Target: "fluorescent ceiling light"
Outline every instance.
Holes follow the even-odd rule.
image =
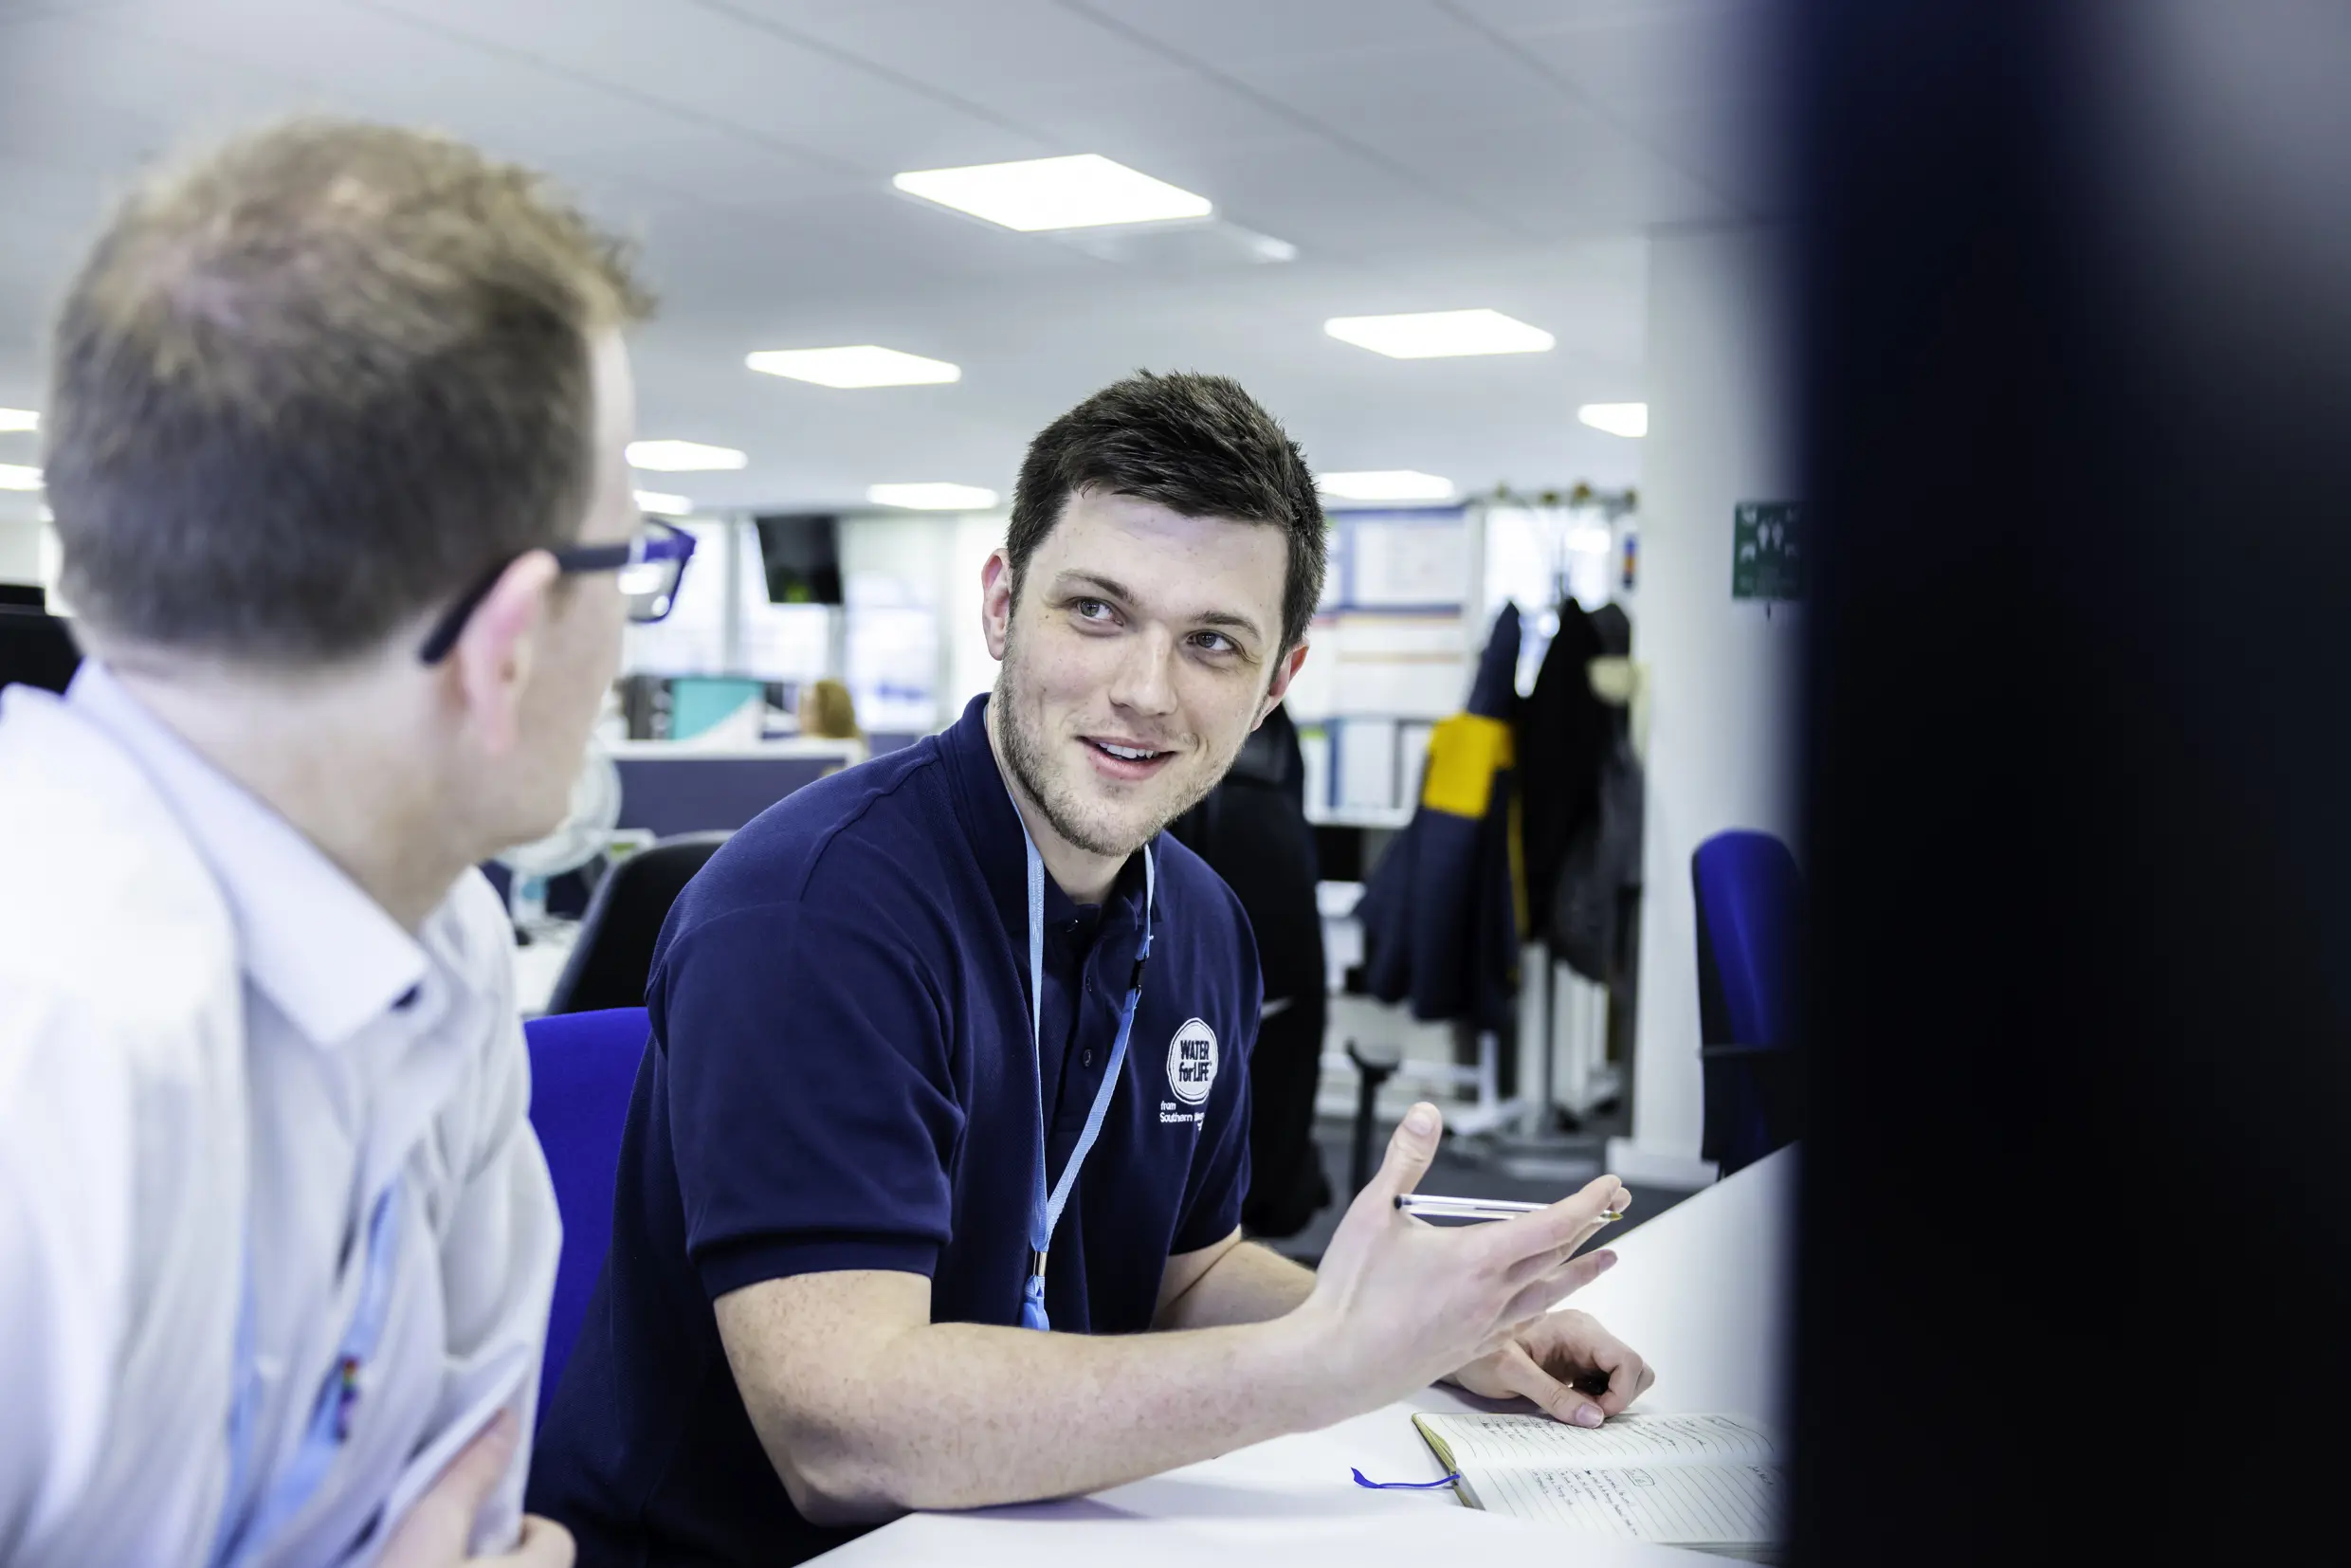
[[[39,428],[40,415],[34,410],[7,408],[0,408],[0,431],[30,431]]]
[[[747,367],[757,372],[839,389],[952,383],[960,379],[961,368],[952,363],[869,344],[819,349],[756,351],[746,356]]]
[[[1213,210],[1212,201],[1097,155],[1085,155],[898,173],[892,181],[895,189],[1024,232],[1204,217]]]
[[[1323,326],[1329,336],[1393,357],[1409,358],[1542,352],[1555,347],[1554,335],[1493,310],[1482,309],[1330,319]]]
[[[1646,403],[1582,404],[1576,410],[1577,419],[1586,425],[1608,433],[1628,438],[1643,438],[1648,433],[1649,412]]]
[[[866,491],[867,501],[876,504],[915,509],[976,511],[996,506],[999,497],[993,490],[983,487],[949,483],[874,483]]]
[[[636,469],[665,472],[738,470],[747,466],[747,454],[738,449],[680,440],[649,440],[631,443],[627,449],[627,462]]]
[[[1450,499],[1455,494],[1452,483],[1446,478],[1412,470],[1381,470],[1328,473],[1319,476],[1316,482],[1319,491],[1340,499],[1358,501],[1434,501]]]
[[[664,517],[683,517],[691,514],[694,506],[690,499],[681,495],[639,489],[633,492],[636,504],[643,512]]]
[[[41,469],[33,466],[0,463],[0,490],[32,492],[43,488],[43,474]]]

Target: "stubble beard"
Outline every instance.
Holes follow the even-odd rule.
[[[1204,774],[1205,781],[1131,842],[1113,841],[1100,825],[1087,823],[1073,793],[1048,767],[1045,739],[1031,728],[1029,712],[1011,696],[1019,686],[1020,663],[1016,645],[1009,639],[991,703],[1005,761],[1022,792],[1037,806],[1055,833],[1067,843],[1090,854],[1124,857],[1157,836],[1165,827],[1204,799],[1227,773],[1239,749]]]

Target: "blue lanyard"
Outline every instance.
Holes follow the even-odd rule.
[[[397,1173],[372,1207],[358,1299],[331,1367],[318,1392],[298,1449],[283,1470],[268,1486],[250,1514],[234,1513],[252,1465],[253,1424],[258,1380],[254,1366],[254,1294],[248,1244],[236,1346],[236,1387],[229,1420],[230,1468],[219,1528],[209,1562],[215,1568],[238,1568],[256,1559],[269,1541],[305,1507],[324,1483],[349,1433],[351,1418],[358,1398],[360,1375],[375,1354],[388,1318],[398,1254],[400,1227],[399,1178]]]
[[[1146,898],[1141,939],[1106,1070],[1082,1131],[1060,1177],[1048,1194],[1046,1168],[1048,1160],[1041,1042],[1044,933],[1044,864],[1023,820],[1022,829],[1026,849],[1032,1048],[1038,1068],[1037,1138],[1030,1232],[1031,1258],[1021,1308],[1023,1327],[1045,1331],[1050,1327],[1044,1298],[1046,1270],[1050,1241],[1081,1167],[1099,1135],[1121,1070],[1140,996],[1143,972],[1150,952],[1152,910],[1156,898],[1156,866],[1148,845],[1143,849],[1146,878]]]

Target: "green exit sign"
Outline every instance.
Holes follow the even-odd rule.
[[[1791,601],[1802,598],[1805,575],[1800,502],[1739,502],[1735,509],[1733,596],[1736,600]]]

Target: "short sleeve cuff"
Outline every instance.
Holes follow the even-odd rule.
[[[927,1280],[939,1269],[939,1244],[925,1236],[852,1235],[845,1236],[755,1236],[694,1254],[694,1267],[702,1276],[703,1292],[714,1302],[730,1291],[800,1274],[836,1274],[851,1268],[883,1268],[896,1274],[919,1274]]]
[[[1215,1245],[1230,1235],[1241,1224],[1242,1195],[1237,1188],[1225,1194],[1224,1200],[1210,1208],[1203,1208],[1187,1216],[1171,1244],[1170,1256],[1178,1256]]]

